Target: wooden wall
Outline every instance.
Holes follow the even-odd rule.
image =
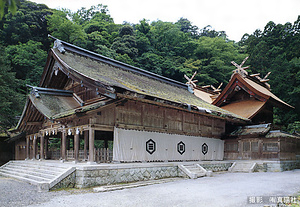
[[[98,124],[106,126],[116,126],[121,128],[143,130],[190,135],[197,136],[220,138],[225,132],[225,120],[203,115],[204,114],[197,114],[186,111],[179,108],[166,107],[148,103],[140,102],[141,101],[128,100],[127,102],[116,105],[113,107],[107,107],[100,111],[96,112],[92,115],[89,115],[92,117],[91,121],[81,121],[76,120],[76,124],[72,119],[73,125],[88,124]],[[70,79],[69,80],[64,89],[74,91],[83,101],[88,102],[101,98],[97,93]],[[70,121],[66,121],[71,125]],[[80,118],[83,120],[84,117]]]
[[[26,159],[26,140],[22,138],[15,142],[15,160],[22,160]],[[31,139],[30,144],[30,153],[29,151],[30,155],[29,158],[32,159],[33,157],[33,143]],[[39,150],[37,148],[37,150],[39,154]]]
[[[285,138],[279,137],[281,138],[253,138],[235,139],[225,140],[225,146],[224,159],[231,160],[239,159],[248,160],[252,159],[252,160],[256,159],[271,160],[295,160],[297,155],[300,155],[300,140],[293,138]]]
[[[127,129],[132,129],[170,133],[183,134],[188,135],[219,138],[225,133],[225,120],[194,113],[177,109],[145,103],[130,100],[119,106],[109,108],[105,108],[97,113],[93,122],[95,124],[114,126]]]
[[[24,140],[20,140],[16,142],[15,147],[15,160],[24,160],[26,157],[26,141]]]

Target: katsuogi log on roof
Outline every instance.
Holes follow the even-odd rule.
[[[289,110],[295,108],[288,104],[279,98],[274,94],[270,90],[270,85],[266,83],[269,79],[265,79],[271,74],[269,72],[264,78],[260,78],[258,74],[250,75],[240,66],[236,64],[239,69],[235,70],[229,82],[225,88],[222,92],[212,103],[213,104],[227,110],[246,118],[250,119],[254,122],[259,123],[267,123],[273,121],[273,107],[278,107],[283,108]]]

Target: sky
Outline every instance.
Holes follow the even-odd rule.
[[[90,8],[90,6],[100,4],[107,5],[109,12],[115,23],[120,24],[124,22],[136,23],[145,18],[151,22],[158,20],[173,22],[177,22],[181,17],[186,18],[199,28],[201,29],[208,25],[217,31],[225,31],[230,40],[239,41],[245,33],[251,34],[257,29],[263,30],[265,25],[270,21],[280,24],[284,24],[288,22],[294,23],[300,13],[300,0],[253,0],[249,1],[243,0],[150,0],[146,1],[142,0],[30,0],[34,2],[46,4],[49,8],[66,8],[75,11],[83,7]]]

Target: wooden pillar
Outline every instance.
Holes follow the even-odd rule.
[[[60,159],[62,159],[62,133],[60,133],[61,142],[60,143]]]
[[[43,134],[40,138],[40,159],[43,160],[44,158],[44,136]]]
[[[66,139],[66,150],[70,150],[70,149],[71,135],[68,135]]]
[[[74,136],[74,156],[75,162],[78,162],[79,158],[79,151],[80,143],[79,134],[79,130],[77,129]]]
[[[88,160],[87,151],[88,147],[89,135],[89,131],[84,131],[84,160]]]
[[[49,146],[49,142],[48,144],[49,140],[49,136],[46,136],[45,139],[45,159],[46,159],[50,158],[48,156]]]
[[[30,138],[28,135],[26,138],[26,160],[30,159]]]
[[[62,160],[66,160],[67,158],[66,153],[66,149],[67,139],[66,132],[64,129],[61,134],[61,156]]]
[[[34,136],[33,141],[33,158],[31,159],[35,160],[36,158],[37,147],[37,143],[36,142],[37,138],[38,137]]]
[[[95,160],[94,159],[94,142],[95,130],[93,128],[89,128],[89,164],[93,164]]]

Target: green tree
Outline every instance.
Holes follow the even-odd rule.
[[[95,6],[91,6],[88,10],[84,7],[83,7],[76,12],[74,13],[67,11],[68,16],[72,19],[72,21],[78,23],[76,24],[84,25],[89,22],[96,19],[99,21],[103,21],[111,23],[113,23],[113,19],[109,14],[108,15],[109,11],[106,5],[99,4]]]
[[[193,75],[191,74],[195,71],[199,72],[196,77],[200,82],[201,85],[216,84],[223,82],[228,82],[234,68],[231,64],[232,60],[240,62],[247,56],[239,51],[239,46],[233,42],[228,42],[224,39],[219,37],[212,38],[210,37],[204,36],[200,37],[197,43],[197,47],[194,52],[196,58],[192,59],[188,59],[185,63],[185,67],[193,69],[189,75]]]
[[[221,37],[225,39],[226,39],[227,36],[225,31],[217,31],[211,28],[213,27],[210,25],[209,25],[205,27],[200,30],[199,36],[204,36],[213,38],[217,37]]]
[[[7,56],[11,62],[11,66],[12,66],[14,72],[16,72],[16,78],[20,79],[25,80],[25,83],[34,85],[38,85],[42,74],[44,65],[46,61],[47,53],[43,50],[41,49],[42,45],[40,42],[36,42],[31,40],[26,43],[22,44],[22,43],[17,44],[19,45],[10,45],[6,47]]]
[[[119,37],[115,38],[115,39],[112,45],[111,44],[111,49],[115,50],[116,52],[121,54],[122,55],[127,54],[130,58],[134,58],[137,56],[138,52],[136,40],[133,29],[133,27],[129,25],[125,25],[119,29]]]
[[[20,0],[0,0],[0,20],[2,19],[5,13],[5,8],[9,8],[7,9],[13,14],[15,14],[17,10],[17,4],[21,3],[20,2]]]
[[[191,36],[195,38],[198,37],[199,33],[198,31],[199,29],[197,26],[193,25],[192,24],[188,19],[182,17],[174,24],[176,24],[180,25],[180,29],[182,32],[190,34]]]
[[[47,37],[48,33],[47,28],[46,16],[51,15],[52,11],[45,5],[41,4],[37,4],[29,1],[21,1],[19,8],[15,15],[13,15],[10,13],[6,14],[4,18],[0,22],[0,37],[1,37],[0,41],[4,46],[18,44],[19,42],[24,43],[28,42],[30,40],[42,42],[44,50],[48,50],[50,43]]]
[[[300,69],[300,64],[299,60],[300,56],[299,49],[300,45],[299,36],[299,29],[300,15],[293,25],[289,22],[283,25],[272,22],[267,23],[263,31],[257,30],[252,35],[246,34],[244,35],[240,43],[244,47],[246,48],[246,52],[250,55],[249,62],[254,73],[260,73],[264,76],[269,71],[273,73],[269,76],[272,92],[283,100],[292,105],[295,106],[295,110],[287,112],[286,110],[278,109],[275,110],[274,121],[277,124],[286,126],[289,124],[300,120],[300,109],[299,105],[300,89],[299,73]]]
[[[86,37],[86,34],[83,29],[81,25],[80,25],[75,22],[73,22],[67,18],[68,14],[68,12],[64,11],[55,11],[52,15],[47,17],[48,23],[48,29],[51,34],[52,35],[60,39],[73,44],[78,43],[85,41]]]
[[[20,114],[23,106],[23,102],[24,96],[20,93],[19,89],[21,85],[21,81],[17,80],[14,72],[12,72],[3,47],[0,47],[0,69],[1,67],[0,74],[0,132],[5,131],[14,126],[15,126],[17,121],[16,116]]]

